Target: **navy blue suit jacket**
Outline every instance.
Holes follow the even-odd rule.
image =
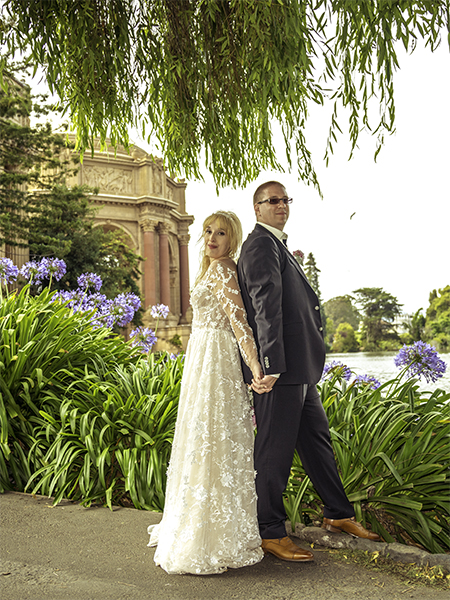
[[[258,348],[260,360],[265,374],[282,373],[276,385],[313,384],[318,382],[322,374],[325,357],[325,350],[319,304],[317,296],[293,256],[279,239],[258,223],[243,245],[238,263],[238,275],[243,299],[247,312],[249,324],[253,331]],[[252,378],[251,371],[243,364],[245,382],[250,383]]]

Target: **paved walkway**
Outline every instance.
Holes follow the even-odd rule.
[[[0,494],[1,551],[0,584],[1,600],[272,600],[448,600],[448,592],[418,585],[412,586],[392,575],[373,571],[357,565],[338,562],[324,549],[314,548],[315,562],[300,564],[288,563],[269,556],[256,566],[226,572],[218,576],[169,576],[153,563],[154,550],[147,547],[148,537],[146,531],[148,525],[159,521],[161,515],[132,509],[84,508],[66,501],[55,507],[46,498],[14,493]]]

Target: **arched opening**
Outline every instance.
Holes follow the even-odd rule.
[[[96,222],[94,227],[101,227],[106,232],[117,232],[129,248],[137,252],[139,249],[137,244],[134,240],[130,232],[126,230],[123,226],[109,222]]]

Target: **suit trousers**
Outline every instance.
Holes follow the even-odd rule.
[[[254,399],[257,428],[254,457],[256,473],[256,489],[258,497],[258,517],[261,537],[265,540],[286,537],[285,522],[286,516],[283,500],[283,493],[287,484],[293,460],[294,450],[297,449],[304,468],[324,504],[323,515],[328,518],[337,519],[355,516],[354,510],[347,498],[338,472],[331,443],[328,420],[315,385],[275,385],[271,392],[261,395],[254,393]]]

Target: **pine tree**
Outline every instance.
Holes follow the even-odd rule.
[[[63,136],[53,134],[49,123],[39,124],[31,128],[28,121],[32,113],[45,113],[46,108],[33,103],[29,88],[21,83],[10,74],[5,80],[6,90],[0,88],[0,245],[5,245],[8,252],[8,247],[27,247],[30,229],[30,219],[40,212],[42,201],[42,190],[46,191],[62,182],[70,167],[70,158],[62,156],[67,147]]]
[[[383,346],[383,342],[387,343],[391,342],[398,343],[399,336],[395,331],[393,324],[396,317],[401,314],[401,310],[402,304],[399,304],[397,298],[380,288],[361,288],[353,292],[356,296],[356,303],[358,304],[363,315],[362,334],[365,338],[365,342],[364,346],[366,350],[376,350]]]
[[[34,103],[28,87],[22,84],[10,73],[6,81],[6,90],[0,89],[0,243],[6,255],[13,256],[15,247],[28,249],[30,259],[39,259],[43,257],[55,257],[65,260],[67,268],[66,276],[58,282],[54,282],[55,287],[73,289],[77,287],[77,277],[84,272],[94,271],[103,278],[102,292],[110,298],[125,290],[140,294],[136,282],[139,275],[139,264],[141,259],[127,244],[122,232],[105,232],[101,227],[93,227],[96,210],[91,201],[92,192],[97,191],[85,186],[75,186],[68,188],[64,183],[65,178],[76,170],[75,155],[63,135],[53,133],[49,122],[31,127],[29,121],[32,114],[46,116],[50,109],[42,103]]]
[[[319,273],[322,272],[318,268],[313,253],[309,253],[304,267],[304,270],[307,277],[311,286],[317,295],[320,301],[321,297],[319,285]]]
[[[327,331],[327,321],[322,301],[319,283],[319,273],[322,272],[318,268],[316,263],[315,258],[312,252],[310,252],[307,257],[306,262],[304,266],[304,271],[308,279],[311,286],[315,292],[319,300],[320,312],[322,323],[324,339],[328,350]]]

